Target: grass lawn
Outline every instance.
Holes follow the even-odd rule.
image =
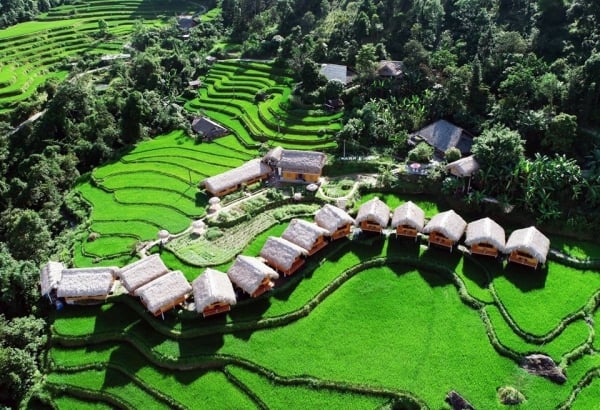
[[[392,212],[397,207],[410,200],[417,204],[425,213],[426,218],[430,218],[438,213],[447,210],[438,207],[440,206],[431,198],[426,196],[408,195],[404,195],[400,196],[395,194],[381,193],[369,193],[362,196],[355,206],[356,211],[364,203],[376,197],[377,197],[387,204]]]

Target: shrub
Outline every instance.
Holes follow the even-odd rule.
[[[428,144],[424,142],[420,142],[416,147],[409,151],[408,157],[410,161],[425,163],[429,162],[433,158],[434,149]]]
[[[453,162],[461,158],[462,155],[459,149],[455,147],[450,147],[452,148],[448,148],[445,152],[445,158],[448,163]]]
[[[211,241],[216,239],[222,236],[223,234],[221,230],[217,227],[211,227],[209,228],[208,228],[205,235],[207,239],[207,240]]]

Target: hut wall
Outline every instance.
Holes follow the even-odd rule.
[[[309,250],[308,255],[309,256],[314,254],[325,247],[328,243],[325,239],[323,235],[320,235],[316,240],[313,245],[313,247]]]
[[[331,236],[331,240],[336,240],[345,237],[350,234],[351,230],[351,224],[347,224],[337,229]]]
[[[539,262],[536,258],[525,252],[518,250],[513,250],[509,256],[509,262],[513,262],[521,264],[527,266],[531,267],[536,268]]]
[[[207,192],[208,191],[214,196],[221,197],[226,195],[239,189],[239,185],[236,185],[229,188],[225,189],[224,190],[215,192],[207,188]]]
[[[248,179],[249,180],[244,181],[244,185],[250,185],[263,180],[267,179],[268,175],[269,174],[263,174],[256,177]]]
[[[396,229],[396,235],[399,236],[403,236],[407,237],[416,238],[418,234],[418,233],[417,229],[407,225],[398,225]]]
[[[429,244],[434,244],[439,245],[445,247],[452,248],[454,244],[454,242],[450,239],[446,237],[442,234],[436,231],[434,231],[429,234]]]
[[[364,220],[360,223],[360,227],[363,231],[367,231],[381,233],[383,230],[382,226],[375,222],[370,221],[366,220]]]
[[[231,306],[227,303],[220,302],[216,302],[204,308],[203,313],[203,317],[205,317],[221,313],[227,312],[231,310]]]
[[[91,296],[73,297],[66,297],[64,298],[66,303],[69,304],[83,304],[81,305],[96,303],[100,303],[105,302],[108,296],[109,295],[99,295],[95,296]]]
[[[470,248],[471,253],[473,254],[477,254],[486,256],[490,256],[497,257],[499,252],[498,253],[498,249],[491,245],[486,243],[481,243],[477,244],[473,244]]]
[[[282,170],[281,178],[284,180],[291,181],[297,181],[302,179],[302,174],[301,174],[291,171]]]
[[[252,298],[255,298],[259,296],[273,288],[274,284],[269,278],[265,278],[262,282],[261,284],[251,295]]]
[[[314,183],[318,182],[319,178],[320,178],[320,174],[303,174],[303,180],[309,183]]]

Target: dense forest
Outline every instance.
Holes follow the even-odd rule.
[[[475,205],[488,195],[516,207],[539,222],[600,233],[600,81],[600,4],[595,0],[363,0],[359,1],[221,0],[222,16],[210,22],[200,22],[191,30],[189,39],[182,38],[175,22],[163,28],[148,28],[138,23],[131,39],[131,62],[116,62],[104,72],[109,86],[100,93],[85,77],[73,76],[61,85],[51,80],[39,87],[37,96],[21,104],[0,122],[0,313],[0,404],[16,406],[38,383],[45,342],[44,312],[37,287],[38,267],[52,255],[68,255],[73,239],[72,227],[88,216],[86,206],[70,192],[77,179],[98,165],[121,154],[138,141],[177,128],[189,129],[189,121],[180,103],[188,82],[207,71],[206,56],[219,40],[234,45],[244,58],[270,58],[297,75],[297,93],[306,103],[341,96],[346,106],[345,126],[337,138],[354,154],[375,153],[397,161],[409,155],[426,160],[432,152],[414,152],[406,143],[408,134],[435,119],[447,119],[477,136],[473,150],[483,167],[474,182],[475,190],[462,200]],[[0,2],[0,27],[27,20],[60,2],[50,0],[30,1],[10,0]],[[345,90],[318,75],[318,63],[348,64],[358,76]],[[405,71],[400,78],[382,79],[374,74],[379,60],[401,60]],[[73,69],[75,75],[98,66],[99,60],[84,57]],[[453,195],[457,190],[455,179],[443,180],[443,193]],[[14,129],[31,114],[47,110],[41,119]],[[218,57],[231,51],[224,48],[215,50]]]

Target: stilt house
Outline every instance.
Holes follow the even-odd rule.
[[[135,291],[135,295],[140,297],[141,301],[154,316],[158,316],[172,309],[176,306],[182,304],[188,297],[192,290],[191,286],[181,271],[171,271],[142,286]]]
[[[237,286],[254,298],[259,296],[273,288],[274,285],[273,280],[280,278],[277,272],[257,258],[241,255],[239,255],[232,266],[228,269],[227,274],[233,284]]]
[[[111,292],[114,284],[114,277],[119,268],[113,267],[102,267],[100,268],[82,268],[66,269],[62,270],[60,280],[57,285],[57,297],[64,298],[65,302],[69,304],[87,304],[104,302]]]
[[[533,226],[516,230],[511,233],[506,243],[505,251],[509,256],[508,258],[509,262],[513,262],[532,267],[537,268],[538,264],[545,264],[550,245],[550,240]]]
[[[313,223],[300,219],[292,219],[281,237],[286,240],[303,248],[308,252],[308,256],[312,255],[325,247],[328,243],[325,237],[330,234],[327,230]]]
[[[270,150],[264,157],[262,161],[277,169],[277,173],[283,182],[317,183],[320,178],[327,159],[324,153],[313,151],[290,150],[277,147]]]
[[[354,223],[354,219],[343,210],[330,204],[325,204],[315,215],[315,221],[318,225],[327,230],[329,236],[331,240],[336,240],[350,234],[351,228]]]
[[[366,231],[382,233],[389,223],[390,217],[390,209],[386,204],[377,197],[376,197],[362,204],[359,210],[355,221],[362,231]]]
[[[206,317],[231,310],[231,306],[236,304],[236,296],[230,279],[226,274],[210,268],[207,268],[204,273],[197,277],[192,283],[196,311]]]
[[[168,269],[158,254],[154,254],[127,265],[122,268],[119,274],[122,284],[131,295],[140,287],[167,273]]]
[[[418,233],[420,233],[424,227],[425,215],[424,211],[417,205],[411,201],[409,201],[395,208],[392,218],[392,228],[394,228],[397,236],[401,236],[413,238],[417,238]]]
[[[307,250],[293,243],[281,238],[275,237],[269,237],[261,250],[260,255],[268,265],[287,276],[291,275],[297,271],[305,262],[304,256],[308,254]]]
[[[423,232],[429,234],[429,245],[433,244],[449,248],[451,252],[453,246],[459,241],[463,234],[467,224],[465,220],[452,210],[448,210],[437,214],[427,223],[423,229]]]
[[[238,167],[217,175],[205,179],[202,183],[207,192],[214,196],[221,197],[230,193],[238,190],[245,186],[267,179],[273,170],[270,166],[258,159],[253,159]]]
[[[45,265],[44,265],[40,271],[40,294],[44,297],[48,297],[51,303],[53,300],[53,294],[57,287],[62,275],[62,271],[66,268],[61,262],[50,261]]]
[[[504,230],[501,226],[491,219],[486,217],[469,223],[466,229],[466,234],[465,245],[469,246],[471,254],[476,254],[497,257],[499,254],[504,252],[505,242],[505,234]]]

